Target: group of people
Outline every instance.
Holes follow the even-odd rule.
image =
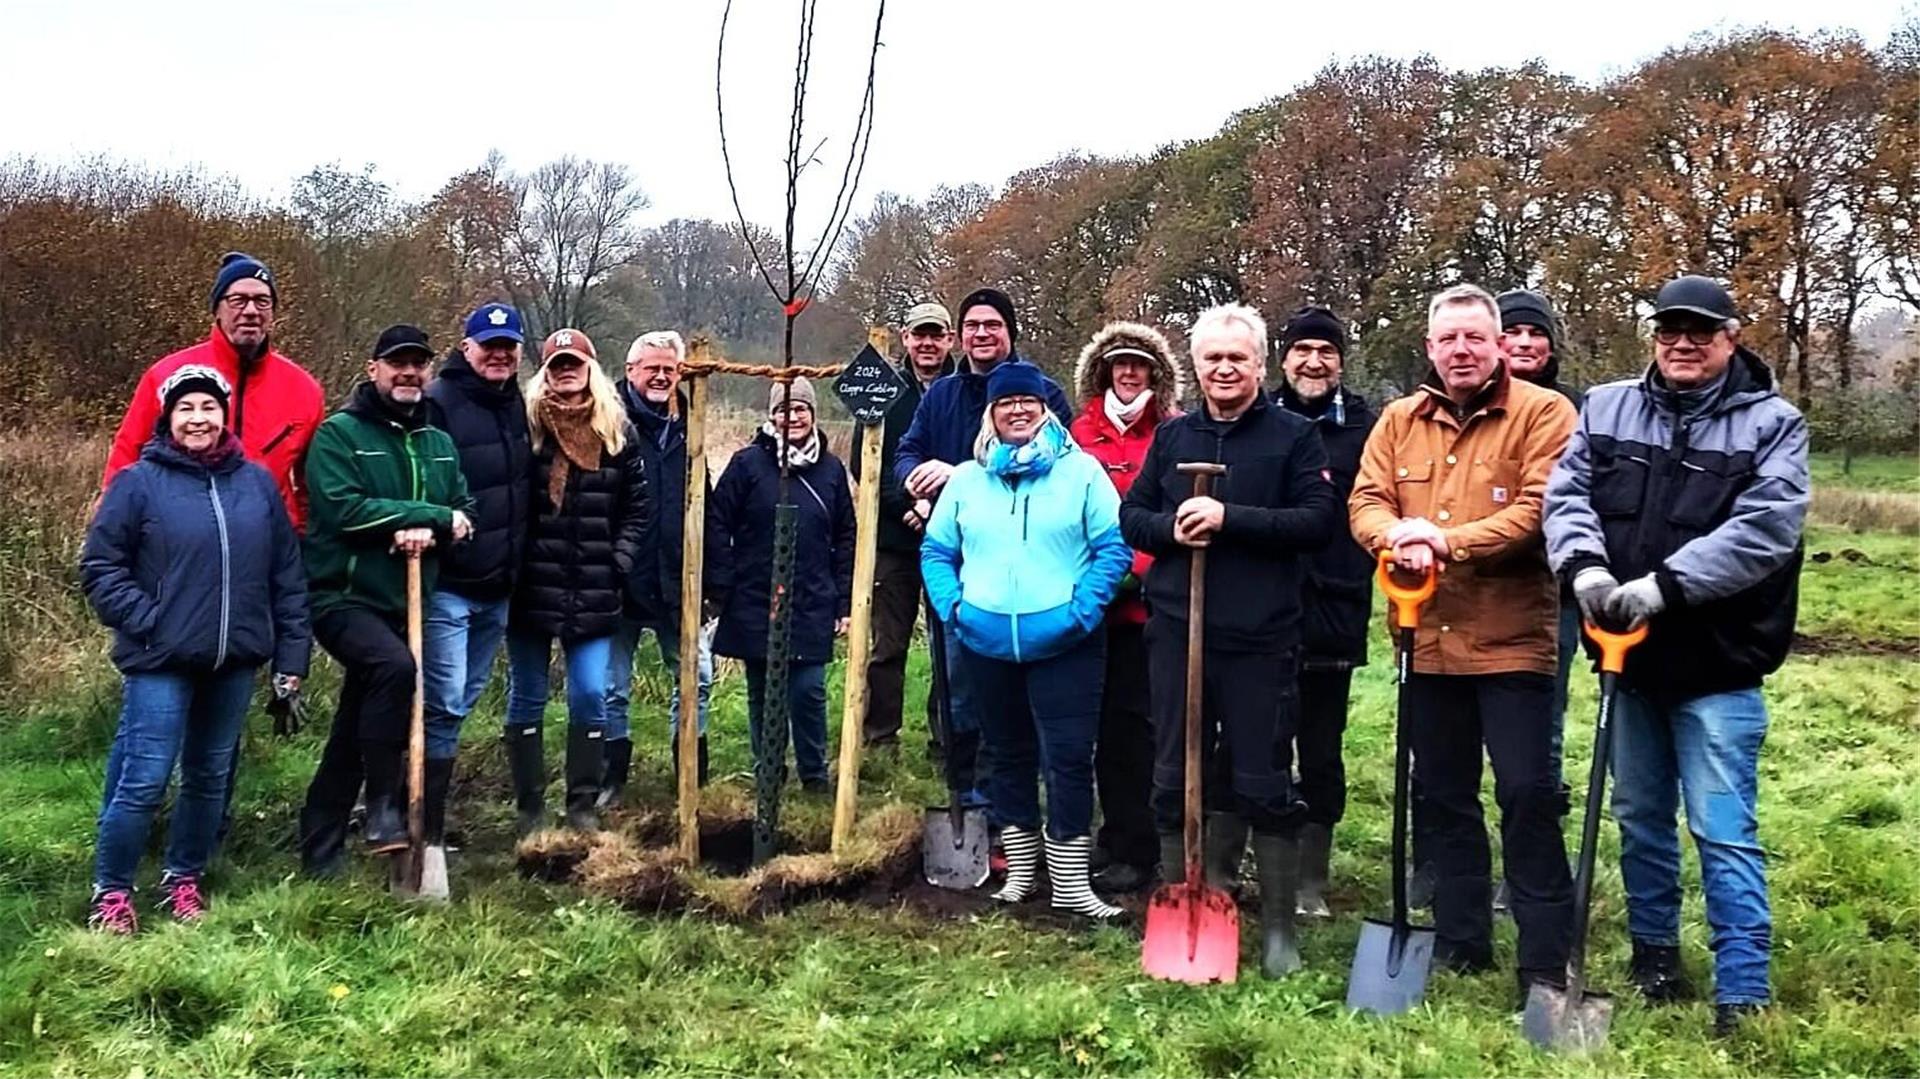
[[[1563,981],[1573,927],[1561,755],[1567,681],[1582,621],[1650,628],[1621,679],[1614,764],[1635,983],[1649,999],[1684,999],[1676,810],[1683,798],[1702,864],[1721,1028],[1769,1000],[1770,919],[1754,810],[1765,711],[1758,688],[1790,646],[1808,485],[1806,425],[1740,338],[1733,300],[1709,278],[1680,276],[1654,297],[1652,361],[1642,375],[1574,395],[1558,383],[1559,324],[1543,294],[1454,285],[1431,298],[1425,340],[1432,371],[1410,394],[1377,409],[1345,381],[1348,326],[1327,308],[1302,308],[1278,332],[1278,385],[1267,390],[1274,337],[1253,308],[1227,303],[1196,315],[1185,364],[1156,328],[1118,321],[1094,334],[1073,368],[1074,399],[1020,352],[1015,304],[995,288],[913,307],[900,329],[906,394],[880,426],[882,474],[852,477],[825,445],[811,383],[774,384],[764,426],[729,462],[707,502],[704,610],[680,611],[687,450],[679,335],[663,330],[636,339],[616,385],[583,332],[555,330],[522,390],[520,314],[497,302],[476,309],[436,375],[428,335],[404,324],[384,332],[347,404],[322,420],[319,385],[270,346],[275,281],[257,260],[231,255],[215,279],[210,340],[153,365],[121,426],[81,568],[127,686],[101,814],[93,918],[103,929],[133,931],[132,883],[145,834],[177,761],[181,782],[161,884],[161,908],[189,920],[205,907],[198,884],[232,795],[234,747],[258,667],[271,663],[275,700],[296,699],[313,638],[346,670],[334,726],[299,820],[302,866],[319,876],[340,870],[353,800],[364,790],[368,849],[404,846],[402,743],[415,666],[405,640],[405,561],[422,562],[428,841],[442,842],[457,740],[505,640],[510,675],[504,740],[522,832],[546,824],[543,717],[556,641],[567,673],[566,825],[593,829],[631,770],[630,668],[645,631],[676,667],[682,617],[699,619],[699,774],[704,783],[712,654],[743,660],[756,745],[766,716],[769,574],[781,520],[793,522],[787,715],[800,784],[827,789],[825,673],[852,602],[853,483],[879,484],[868,743],[883,750],[902,738],[906,663],[921,610],[943,625],[950,728],[932,747],[995,826],[1005,867],[995,898],[1024,902],[1046,886],[1053,907],[1100,921],[1123,913],[1109,897],[1180,878],[1188,618],[1203,621],[1205,872],[1231,886],[1251,846],[1259,885],[1263,971],[1276,978],[1299,967],[1295,916],[1325,917],[1332,837],[1347,800],[1341,743],[1353,669],[1367,661],[1375,551],[1439,583],[1420,620],[1405,697],[1415,763],[1415,861],[1432,882],[1437,964],[1468,972],[1492,967],[1492,910],[1506,905],[1518,926],[1518,988]],[[1505,878],[1496,897],[1480,795],[1482,752],[1493,767]],[[1180,467],[1197,462],[1225,468],[1205,494]],[[1194,554],[1205,550],[1205,604],[1190,607]]]

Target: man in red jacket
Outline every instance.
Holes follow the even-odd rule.
[[[157,387],[178,368],[192,363],[217,369],[233,388],[230,428],[239,438],[248,458],[262,465],[273,476],[296,529],[304,532],[306,499],[300,484],[307,447],[325,412],[322,386],[307,371],[271,347],[270,335],[278,301],[272,271],[250,255],[231,251],[223,256],[209,300],[215,322],[207,340],[161,358],[144,372],[117,432],[102,478],[102,490],[117,472],[137,461],[159,418]]]
[[[1151,882],[1159,853],[1150,805],[1154,745],[1150,719],[1144,627],[1148,614],[1139,589],[1152,557],[1136,550],[1132,568],[1107,612],[1106,676],[1095,762],[1096,781],[1102,819],[1097,848],[1106,858],[1096,885],[1108,892],[1133,891]],[[1102,328],[1082,351],[1075,369],[1075,391],[1084,406],[1069,428],[1076,443],[1104,466],[1118,493],[1124,497],[1138,473],[1160,421],[1178,414],[1177,402],[1184,393],[1184,378],[1163,335],[1148,326],[1116,321]]]

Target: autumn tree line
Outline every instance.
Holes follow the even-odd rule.
[[[803,358],[841,357],[925,296],[955,297],[982,281],[1004,288],[1021,309],[1022,353],[1062,374],[1091,333],[1110,318],[1138,318],[1178,332],[1195,312],[1228,299],[1253,303],[1276,325],[1303,302],[1330,305],[1352,326],[1351,379],[1385,391],[1406,389],[1421,373],[1425,296],[1455,280],[1543,289],[1561,313],[1563,369],[1576,385],[1637,370],[1648,355],[1640,314],[1659,283],[1682,271],[1724,278],[1751,322],[1744,340],[1771,361],[1825,443],[1864,450],[1913,447],[1920,431],[1920,21],[1908,20],[1877,51],[1853,36],[1752,30],[1693,40],[1595,86],[1533,64],[1471,72],[1446,71],[1430,59],[1368,58],[1332,64],[1297,89],[1232,116],[1214,136],[1123,159],[1072,154],[1016,174],[997,191],[975,184],[939,188],[923,200],[884,193],[847,230],[821,298],[799,318],[795,348]],[[229,180],[97,160],[57,166],[19,157],[0,164],[0,343],[14,376],[0,396],[0,416],[96,423],[116,413],[147,362],[206,333],[204,290],[219,252],[245,248],[274,265],[286,303],[275,329],[282,347],[339,392],[358,374],[367,343],[389,321],[413,319],[449,342],[461,313],[492,297],[520,305],[536,332],[572,324],[618,347],[649,327],[707,333],[732,356],[775,356],[783,319],[761,286],[737,225],[685,218],[643,228],[645,177],[622,165],[567,157],[521,173],[495,153],[420,203],[403,200],[369,168],[322,165],[296,181],[285,200],[260,200]],[[777,253],[778,237],[756,228],[754,243]]]

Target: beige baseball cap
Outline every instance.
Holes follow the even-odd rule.
[[[953,327],[951,315],[945,306],[936,302],[923,302],[910,309],[903,325],[909,330],[926,324],[938,324],[943,331],[951,331]]]

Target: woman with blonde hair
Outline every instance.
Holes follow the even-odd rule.
[[[565,658],[569,725],[565,769],[567,826],[585,831],[597,828],[596,802],[603,772],[606,678],[611,640],[622,612],[623,587],[642,539],[647,483],[635,433],[610,379],[598,364],[592,340],[578,330],[562,329],[549,336],[541,347],[542,365],[527,387],[527,412],[533,450],[533,515],[526,555],[509,614],[507,637],[510,676],[506,736],[521,834],[537,829],[544,818],[543,715],[550,693],[549,671],[553,642],[558,639]]]

